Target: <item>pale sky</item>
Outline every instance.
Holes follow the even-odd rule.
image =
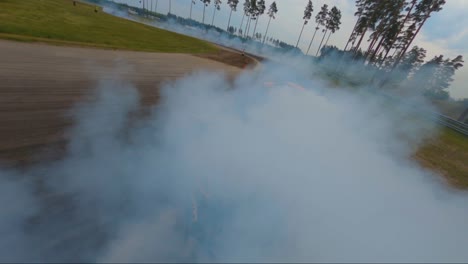
[[[440,54],[453,58],[460,53],[468,63],[468,6],[468,0],[448,0],[443,10],[433,15],[428,21],[414,42],[428,51],[428,59]],[[308,0],[276,0],[279,11],[275,19],[271,23],[268,35],[294,45],[296,44],[301,29],[303,12]],[[343,49],[356,21],[354,0],[313,0],[314,10],[311,21],[305,28],[299,47],[305,52],[312,37],[315,25],[314,17],[325,2],[331,7],[335,5],[342,11],[342,22],[341,29],[331,37],[329,43]],[[172,13],[179,16],[188,17],[189,13],[191,0],[153,0],[154,5],[158,1],[157,12],[166,14],[169,10],[169,1],[172,1]],[[455,81],[449,91],[453,98],[468,98],[468,64],[455,75]],[[223,0],[221,10],[215,15],[215,25],[221,28],[227,28],[230,8],[226,4],[227,0]],[[242,15],[242,6],[245,0],[239,0],[238,12],[233,12],[231,23],[235,28],[240,26]],[[192,13],[192,19],[202,21],[203,6],[200,0],[196,0]],[[269,17],[265,15],[259,19],[257,31],[264,34]],[[322,35],[319,31],[309,54],[315,54],[321,39]],[[211,22],[214,8],[212,4],[206,8],[205,22]],[[141,5],[138,0],[115,0],[115,2],[125,2],[132,5]],[[273,0],[266,0],[267,8]]]

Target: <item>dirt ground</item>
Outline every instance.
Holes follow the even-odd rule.
[[[148,104],[156,102],[158,95],[158,87],[165,81],[181,77],[194,71],[205,69],[225,72],[231,76],[238,74],[246,65],[254,61],[238,53],[224,49],[215,54],[205,55],[170,54],[106,50],[73,47],[66,47],[6,41],[0,41],[0,163],[14,165],[43,159],[48,153],[47,149],[66,142],[67,136],[65,132],[72,122],[65,116],[70,108],[95,88],[100,80],[107,78],[117,78],[133,83],[141,93],[143,103]]]

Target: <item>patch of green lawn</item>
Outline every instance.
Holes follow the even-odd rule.
[[[181,53],[208,53],[218,50],[215,46],[207,42],[197,39],[112,16],[101,11],[95,12],[95,6],[79,2],[74,6],[72,0],[0,0],[0,38],[24,41],[33,41],[50,42],[56,44],[67,44],[142,51]]]
[[[468,189],[468,138],[459,133],[447,128],[443,128],[437,136],[429,140],[419,149],[415,155],[416,158],[425,166],[439,172],[444,175],[451,184],[459,188]]]

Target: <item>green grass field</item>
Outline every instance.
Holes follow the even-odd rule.
[[[56,44],[89,46],[106,48],[158,52],[185,53],[208,53],[218,50],[215,46],[204,41],[119,18],[107,14],[101,11],[95,12],[95,6],[79,2],[74,6],[72,0],[0,0],[0,38],[23,41],[38,41]]]
[[[443,128],[440,132],[439,135],[429,140],[419,149],[415,155],[415,157],[422,165],[438,172],[445,176],[451,185],[464,189],[468,189],[468,138],[447,128]]]

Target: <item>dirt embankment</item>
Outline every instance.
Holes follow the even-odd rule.
[[[220,49],[216,52],[207,54],[200,54],[196,56],[224,63],[235,67],[242,68],[246,68],[249,66],[254,66],[264,59],[263,58],[250,54],[232,49],[228,47],[217,45]]]

